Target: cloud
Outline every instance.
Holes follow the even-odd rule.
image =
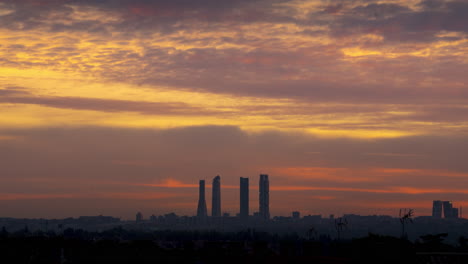
[[[464,86],[466,62],[464,58],[466,42],[464,17],[459,14],[465,7],[464,2],[454,1],[441,4],[441,8],[415,7],[405,2],[383,3],[364,1],[346,1],[336,2],[340,9],[332,15],[323,12],[328,4],[318,1],[306,19],[297,18],[293,2],[249,1],[203,1],[199,3],[155,1],[41,1],[41,6],[32,0],[20,5],[13,1],[5,1],[6,5],[19,11],[0,18],[0,25],[6,25],[7,45],[0,47],[0,65],[22,69],[39,68],[62,72],[71,72],[105,81],[157,87],[164,86],[174,90],[187,90],[228,95],[279,98],[306,99],[310,102],[376,102],[422,104],[437,97],[439,102],[450,103],[457,100],[466,105],[467,91]],[[252,20],[229,14],[254,12]],[[137,6],[144,14],[132,14],[132,6]],[[23,34],[19,27],[28,29],[28,34]],[[21,16],[21,12],[35,14]],[[11,29],[7,25],[17,25]]]
[[[156,184],[143,184],[143,186],[155,187],[174,188],[197,188],[200,186],[197,184],[190,183],[192,184],[190,184],[184,183],[180,181],[172,179],[165,179],[162,183]]]
[[[190,27],[189,24],[177,25],[181,22],[237,22],[249,23],[257,21],[276,21],[285,19],[271,11],[275,4],[289,1],[282,0],[268,1],[264,0],[246,1],[242,0],[226,1],[213,1],[209,0],[195,1],[178,0],[174,1],[151,1],[143,0],[131,1],[127,0],[109,1],[89,1],[85,0],[63,1],[43,1],[39,3],[35,1],[22,1],[21,4],[15,1],[3,0],[2,2],[15,11],[0,18],[3,26],[11,29],[22,30],[29,30],[37,28],[47,29],[53,32],[68,31],[84,31],[98,33],[102,33],[110,31],[124,31],[128,33],[136,29],[140,31],[155,30],[163,33]],[[108,20],[100,15],[91,16],[81,21],[70,21],[65,18],[79,18],[76,13],[82,14],[82,10],[104,14],[117,19]],[[47,21],[52,16],[57,21]]]
[[[172,198],[176,196],[181,196],[181,194],[167,193],[140,193],[142,192],[134,193],[115,193],[97,193],[91,194],[75,193],[53,194],[46,194],[24,193],[0,193],[0,201],[21,200],[35,200],[39,199],[43,200],[66,199],[111,199],[115,200],[122,199],[149,200],[163,199]]]
[[[328,5],[323,9],[323,13],[324,12],[328,14],[338,14],[343,8],[344,7],[343,4],[334,4],[336,5],[331,4],[329,5]]]
[[[360,5],[352,8],[350,12],[354,15],[363,17],[367,19],[379,19],[392,17],[400,14],[405,13],[411,12],[410,8],[398,4],[388,3],[376,4],[378,3],[372,3],[364,6]]]
[[[3,89],[0,89],[0,101],[2,97],[3,98],[4,98],[12,96],[22,96],[29,95],[29,92],[25,89],[21,87],[10,86]]]
[[[438,9],[443,8],[446,2],[447,1],[441,0],[422,0],[419,4],[419,6],[423,7],[425,9]]]
[[[27,88],[11,87],[0,90],[0,106],[5,112],[0,121],[6,127],[53,127],[59,124],[68,126],[81,127],[90,125],[132,128],[152,127],[156,128],[179,127],[203,125],[235,125],[249,131],[255,131],[269,129],[277,129],[300,132],[306,132],[324,137],[380,138],[397,137],[420,134],[436,134],[453,135],[461,131],[466,131],[468,124],[465,116],[466,108],[462,101],[448,104],[426,102],[422,101],[420,105],[402,101],[397,104],[390,104],[391,100],[387,103],[372,102],[371,98],[357,102],[343,98],[344,103],[329,102],[324,98],[311,99],[306,96],[294,99],[278,98],[263,98],[209,94],[194,91],[178,92],[163,89],[154,91],[150,88],[133,86],[128,87],[115,84],[104,85],[111,87],[119,87],[116,94],[110,89],[102,89],[98,86],[72,82],[68,84],[56,83],[72,90],[59,89],[46,87],[37,90],[32,81]],[[72,89],[78,85],[83,92],[83,97],[79,97],[80,93]],[[339,99],[328,98],[331,101]]]
[[[466,16],[462,15],[468,10],[468,4],[464,1],[425,1],[421,2],[422,10],[412,10],[407,7],[396,4],[378,4],[374,3],[355,7],[338,18],[336,23],[332,24],[332,30],[336,36],[356,35],[370,33],[382,35],[389,43],[398,42],[431,42],[437,40],[437,33],[443,31],[468,33],[468,22]]]
[[[4,95],[0,99],[0,103],[25,104],[34,104],[57,108],[62,108],[80,110],[89,110],[107,112],[137,112],[142,114],[161,115],[209,115],[215,113],[199,107],[189,106],[188,104],[180,103],[150,102],[105,99],[72,97],[46,96],[33,96],[24,90],[12,89],[8,89],[6,90],[0,90],[0,95]]]

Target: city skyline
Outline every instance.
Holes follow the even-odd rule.
[[[270,215],[289,215],[291,210],[306,214],[339,215],[347,213],[397,215],[400,208],[413,208],[418,215],[432,215],[432,200],[451,201],[459,207],[468,207],[468,56],[468,2],[464,0],[352,0],[218,0],[179,1],[150,0],[0,0],[0,217],[56,218],[85,215],[112,215],[132,220],[138,210],[145,216],[165,211],[190,216],[197,207],[199,180],[205,179],[205,203],[212,203],[213,176],[222,175],[221,206],[215,213],[240,213],[239,177],[249,177],[249,215],[256,211],[261,201],[258,174],[265,172],[271,177],[268,202]]]
[[[259,210],[250,215],[249,198],[249,177],[240,177],[239,188],[239,207],[239,211],[235,216],[241,220],[246,220],[250,217],[256,217],[263,220],[270,220],[269,195],[269,179],[268,174],[260,174],[258,187],[259,201],[258,209]],[[442,219],[440,218],[451,219],[462,218],[462,208],[453,207],[452,201],[433,200],[432,211],[432,217],[436,219]],[[222,214],[220,209],[222,202],[220,194],[222,189],[219,174],[213,178],[212,191],[212,210],[211,217],[231,216],[228,210]],[[196,217],[201,218],[206,218],[208,214],[202,212],[207,211],[207,208],[205,200],[205,180],[199,180],[199,197]],[[291,211],[292,218],[300,219],[301,211]],[[137,219],[141,219],[141,213],[138,212]],[[401,210],[409,210],[409,208],[400,209],[399,217],[401,215]],[[335,216],[334,214],[330,214],[330,218]],[[227,187],[231,188],[232,186]]]
[[[260,174],[259,187],[259,202],[258,211],[254,213],[254,215],[258,214],[259,217],[265,220],[270,220],[269,201],[269,180],[267,174]],[[240,199],[239,202],[239,211],[236,215],[240,218],[245,220],[250,216],[249,209],[249,178],[244,177],[240,177],[239,192]],[[220,177],[219,175],[213,178],[212,191],[212,204],[211,217],[221,217],[221,206],[222,202],[221,197],[221,186]],[[205,200],[205,180],[199,180],[199,197],[197,209],[197,218],[207,218],[207,208]],[[229,213],[225,212],[228,216]]]
[[[211,217],[235,217],[241,220],[247,220],[250,216],[264,220],[269,220],[271,219],[269,204],[269,179],[268,174],[260,174],[259,177],[258,194],[259,199],[258,210],[250,214],[249,183],[249,177],[240,177],[239,188],[239,211],[235,215],[231,215],[229,210],[227,210],[222,213],[221,208],[222,201],[220,196],[222,187],[219,174],[213,178],[212,190]],[[450,219],[463,218],[461,213],[462,208],[453,207],[452,201],[433,200],[432,207],[432,217],[435,219],[442,219],[440,218]],[[199,197],[198,201],[197,212],[194,216],[198,218],[208,218],[205,194],[205,180],[199,180]],[[297,219],[300,219],[301,215],[301,211],[291,211],[290,217]],[[138,222],[141,218],[141,214],[139,211],[136,217]],[[400,209],[399,217],[401,214],[401,210],[409,210],[410,208]],[[321,213],[316,212],[315,216],[319,215],[323,217]],[[334,214],[330,214],[330,219],[336,215]],[[234,186],[228,186],[229,190]],[[350,215],[356,215],[353,213],[347,213]],[[373,214],[374,216],[380,214]]]
[[[355,212],[349,211],[340,212],[336,214],[335,211],[329,211],[325,213],[318,211],[302,211],[299,207],[295,207],[290,205],[291,211],[272,215],[269,214],[269,197],[269,179],[267,174],[259,174],[259,185],[252,188],[258,194],[259,200],[250,200],[250,194],[249,177],[240,177],[240,183],[238,187],[230,185],[223,187],[220,182],[221,178],[220,175],[214,176],[212,185],[206,185],[204,180],[199,180],[197,196],[198,197],[197,208],[190,214],[190,210],[183,213],[179,216],[191,216],[201,218],[228,216],[246,220],[249,217],[257,217],[260,219],[267,220],[274,217],[287,217],[298,218],[309,215],[320,216],[324,218],[333,217],[340,217],[340,215],[361,215]],[[452,201],[432,200],[432,212],[430,215],[434,218],[463,218],[461,214],[461,208],[453,207]],[[220,195],[223,188],[227,190],[237,189],[240,191],[239,196],[239,202],[238,211],[234,208],[228,208],[222,211],[214,208],[221,208],[223,203]],[[158,211],[161,215],[172,214],[175,212],[180,213],[180,210],[170,210],[162,211],[158,208],[152,208],[144,212],[149,216],[148,219],[154,218],[154,212]],[[362,216],[385,216],[398,217],[397,207],[389,214],[384,214],[372,212],[368,214],[362,214]],[[206,188],[212,188],[211,195],[211,203],[209,208],[206,202]],[[139,210],[136,215],[137,221],[147,220]],[[136,217],[130,213],[126,216],[117,216],[125,220],[130,220]],[[252,203],[257,205],[252,213],[250,210]],[[246,204],[246,209],[242,215],[242,204]],[[416,213],[417,216],[430,216],[427,214],[420,214]],[[194,185],[187,185],[186,188],[195,188]],[[84,217],[82,216],[69,216],[63,218],[74,217]],[[219,194],[218,198],[214,198],[216,193]],[[242,193],[244,193],[244,200],[242,200]],[[0,217],[13,217],[4,215]],[[428,206],[430,201],[425,201]],[[38,217],[26,217],[33,219]],[[211,214],[207,213],[211,210]]]

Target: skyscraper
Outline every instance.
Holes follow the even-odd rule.
[[[249,214],[249,179],[247,178],[240,177],[240,217],[244,219],[248,218]]]
[[[443,201],[443,208],[444,214],[444,218],[453,218],[453,209],[452,202],[448,201]]]
[[[259,214],[261,218],[266,219],[270,219],[269,204],[269,184],[268,175],[264,174],[260,174],[259,189]]]
[[[434,200],[433,203],[432,216],[436,218],[442,218],[442,211],[443,213],[443,217],[448,219],[453,218],[459,218],[459,212],[458,208],[454,208],[452,202],[448,201]]]
[[[432,213],[432,217],[437,218],[442,218],[442,201],[438,200],[434,200],[433,203]]]
[[[458,208],[454,208],[452,202],[450,201],[444,201],[442,202],[443,204],[444,218],[459,218],[459,212]]]
[[[138,212],[136,215],[136,222],[141,222],[143,220],[143,216],[141,212]]]
[[[220,176],[218,175],[213,179],[212,188],[212,216],[215,217],[220,217],[221,215],[221,197]]]
[[[200,180],[199,183],[199,199],[197,213],[197,217],[203,218],[207,217],[207,210],[205,198],[205,182],[204,180]]]

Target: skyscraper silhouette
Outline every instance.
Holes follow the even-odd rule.
[[[240,177],[240,217],[244,219],[248,218],[249,214],[249,179],[247,178]]]
[[[199,199],[197,213],[197,217],[203,218],[207,217],[207,210],[205,198],[205,182],[204,180],[200,180],[199,183]]]
[[[443,204],[444,218],[458,218],[458,212],[459,214],[458,208],[453,208],[453,205],[451,201],[444,201],[442,202]]]
[[[266,219],[270,219],[269,204],[269,184],[268,175],[264,174],[260,174],[259,189],[259,214],[261,218]]]
[[[437,218],[442,218],[442,201],[438,200],[434,200],[433,203],[432,213],[432,217]]]
[[[136,215],[136,222],[141,222],[143,220],[143,216],[141,212],[138,212]]]
[[[212,188],[212,216],[215,217],[220,217],[221,215],[221,193],[220,180],[220,176],[218,175],[213,179]]]
[[[458,208],[454,208],[452,202],[448,201],[434,200],[433,203],[432,213],[432,217],[437,218],[442,218],[442,211],[443,213],[443,218],[459,218],[459,210]]]

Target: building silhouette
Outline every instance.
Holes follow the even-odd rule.
[[[456,218],[460,217],[458,216],[459,212],[458,208],[454,208],[452,202],[450,201],[443,201],[443,204],[444,218]]]
[[[240,177],[240,218],[246,219],[249,215],[249,179],[247,178]]]
[[[212,186],[212,216],[215,217],[221,217],[221,195],[220,176],[218,175],[213,179]]]
[[[298,220],[296,219],[300,219],[300,212],[298,211],[293,211],[292,214],[292,218]]]
[[[432,217],[437,218],[442,218],[442,201],[438,200],[434,200],[433,203],[432,213]]]
[[[200,180],[199,183],[199,199],[197,211],[197,217],[203,218],[207,217],[207,210],[205,196],[205,182],[204,180]]]
[[[458,208],[454,208],[452,203],[453,202],[449,201],[433,200],[432,216],[435,218],[442,218],[442,212],[443,214],[443,218],[451,219],[452,218],[459,218],[459,210]]]
[[[143,216],[141,212],[137,212],[136,217],[136,222],[141,222],[143,220]]]
[[[269,204],[269,184],[268,175],[264,174],[260,174],[259,189],[259,216],[264,219],[270,219]]]
[[[444,218],[452,218],[453,208],[452,203],[449,201],[443,201],[443,208],[444,214]]]

